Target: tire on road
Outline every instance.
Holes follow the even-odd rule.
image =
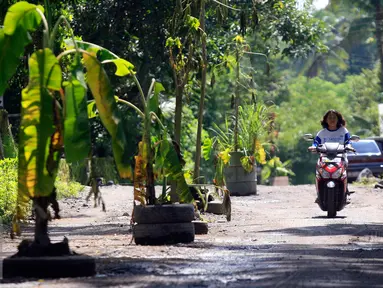
[[[207,213],[211,213],[215,214],[220,215],[226,214],[225,208],[222,202],[214,200],[215,201],[208,202],[207,210],[206,211]]]
[[[3,260],[3,279],[10,278],[20,277],[27,278],[55,278],[78,277],[83,277],[94,276],[96,273],[96,262],[94,258],[84,255],[70,255],[72,256],[30,257],[10,257]]]
[[[163,205],[146,205],[148,206],[137,205],[134,207],[133,218],[135,223],[144,224],[169,223],[179,223],[190,222],[195,219],[194,208],[193,204],[167,204]]]
[[[195,234],[198,235],[208,234],[208,223],[205,221],[196,220],[192,222],[194,225],[195,230]]]
[[[327,216],[328,218],[332,218],[336,217],[337,213],[336,207],[335,194],[336,191],[333,189],[328,189],[327,192]]]
[[[195,232],[194,225],[191,221],[187,223],[167,223],[145,224],[135,224],[133,227],[133,232],[135,243],[138,245],[159,245],[181,243],[189,243],[194,241],[195,236]]]

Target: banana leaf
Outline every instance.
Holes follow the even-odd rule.
[[[101,64],[97,59],[95,53],[91,56],[85,53],[83,54],[84,64],[87,70],[86,76],[87,82],[94,97],[101,121],[111,136],[112,138],[112,144],[113,152],[119,173],[122,178],[127,178],[132,175],[129,155],[134,148],[132,147],[128,147],[125,133],[123,127],[123,123],[108,77]]]
[[[90,128],[89,126],[87,100],[86,93],[87,91],[85,82],[83,81],[84,75],[80,65],[73,65],[70,81],[65,83],[65,120],[64,124],[65,154],[67,162],[70,163],[83,160],[89,156],[91,147]]]
[[[102,47],[95,44],[83,41],[76,40],[77,47],[84,50],[91,52],[96,53],[97,59],[102,62],[105,61],[115,64],[117,69],[115,75],[122,77],[127,75],[134,74],[134,65],[128,61],[119,57],[110,51]],[[64,40],[67,49],[71,49],[75,48],[72,38]]]
[[[28,86],[22,91],[21,112],[21,122],[19,136],[18,193],[18,206],[16,215],[16,219],[20,219],[25,216],[22,212],[24,207],[29,203],[29,199],[35,197],[49,196],[52,192],[58,167],[59,155],[62,145],[62,138],[60,126],[54,126],[61,121],[53,97],[50,94],[50,90],[59,91],[61,87],[61,82],[62,78],[61,69],[55,56],[50,49],[44,49],[36,52],[32,55],[29,61],[30,70],[29,71],[30,80]]]
[[[159,107],[159,96],[160,92],[164,91],[165,89],[161,83],[157,82],[156,82],[154,86],[154,92],[149,101],[149,109],[150,111],[155,113],[158,115],[160,110]]]
[[[9,35],[13,35],[17,29],[18,25],[22,27],[26,30],[34,31],[37,28],[41,21],[41,17],[37,10],[38,9],[44,13],[44,8],[40,5],[35,5],[24,1],[20,1],[9,8],[5,17],[4,24],[4,30],[5,34]]]
[[[87,107],[88,119],[92,119],[93,118],[98,117],[98,112],[96,108],[96,104],[94,100],[92,100],[87,102]]]
[[[179,196],[180,202],[187,203],[191,203],[195,200],[186,182],[183,171],[180,158],[171,140],[165,139],[159,142],[159,149],[157,149],[157,153],[155,161],[158,165],[157,169],[163,169],[165,176],[169,181],[174,180],[177,184],[177,188],[176,192]]]
[[[213,139],[208,137],[204,139],[202,147],[202,153],[203,157],[205,160],[209,160],[213,149]]]
[[[0,95],[2,95],[7,87],[8,80],[13,76],[16,71],[17,67],[20,63],[20,58],[24,51],[25,46],[31,42],[26,32],[23,28],[17,28],[17,32],[13,35],[9,36],[4,33],[3,29],[0,29],[0,85]]]
[[[9,8],[4,21],[4,28],[0,29],[0,95],[2,95],[6,89],[8,80],[13,76],[16,71],[17,67],[20,63],[20,58],[23,54],[25,46],[31,42],[31,38],[28,31],[34,31],[41,24],[41,17],[36,10],[37,8],[44,12],[43,6],[30,4],[26,2],[18,2]]]

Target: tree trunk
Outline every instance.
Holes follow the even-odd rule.
[[[35,243],[41,245],[46,246],[50,244],[50,240],[48,234],[48,210],[47,210],[49,203],[49,198],[47,197],[40,197],[33,199],[33,201],[35,212],[35,236],[34,234],[35,239]]]
[[[150,143],[150,135],[148,135],[146,140],[149,140],[149,145],[147,148],[147,152],[148,154],[146,171],[147,175],[146,189],[148,197],[148,204],[150,205],[154,205],[156,197],[155,196],[154,177],[153,168],[152,151]]]
[[[176,82],[176,94],[175,113],[175,124],[174,128],[175,130],[174,135],[174,139],[177,143],[177,144],[181,146],[181,132],[182,112],[182,98],[183,90],[180,86],[178,82]]]
[[[205,25],[205,1],[201,0],[200,23],[203,35],[202,36],[202,70],[201,89],[201,93],[199,106],[198,119],[196,146],[195,162],[194,171],[194,183],[200,183],[200,173],[201,151],[201,144],[203,120],[204,104],[206,89],[207,60],[206,42]]]
[[[2,159],[7,158],[14,158],[17,156],[17,152],[16,147],[10,127],[9,121],[8,118],[8,112],[4,109],[0,109],[0,158],[3,157]]]
[[[374,1],[375,3],[376,15],[375,13],[376,32],[377,44],[378,52],[380,63],[380,73],[379,77],[380,81],[380,88],[381,92],[383,92],[383,41],[382,36],[383,16],[383,12],[380,0]]]
[[[236,60],[237,64],[236,69],[236,77],[235,96],[234,106],[235,112],[235,118],[234,137],[234,151],[238,151],[238,117],[239,111],[238,113],[239,107],[239,55],[238,46],[236,49]]]
[[[156,196],[155,195],[154,178],[153,167],[153,155],[151,145],[151,136],[150,132],[151,126],[151,120],[149,108],[149,103],[150,95],[147,95],[146,104],[144,124],[144,138],[143,136],[144,148],[145,154],[147,155],[146,174],[147,174],[146,189],[148,201],[149,206],[150,205],[154,205],[155,203]]]
[[[0,131],[0,160],[4,160],[4,151],[2,141],[2,134]]]
[[[175,77],[176,90],[175,119],[174,136],[174,140],[181,148],[181,132],[182,112],[182,105],[183,87],[179,84],[178,79],[179,78]],[[176,182],[172,180],[171,185],[171,190],[170,194],[171,200],[172,203],[179,202],[179,198],[177,192],[176,193],[177,186]]]

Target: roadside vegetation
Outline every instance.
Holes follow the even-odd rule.
[[[12,220],[16,207],[18,182],[17,175],[18,177],[17,166],[18,168],[17,158],[7,158],[0,161],[0,221],[4,224],[8,224]],[[77,197],[84,188],[84,186],[72,179],[70,172],[69,165],[63,160],[61,160],[58,175],[55,185],[57,189],[57,198],[59,199],[71,197]]]
[[[293,184],[314,183],[314,174],[306,171],[314,171],[315,157],[305,152],[307,144],[300,137],[305,133],[316,133],[320,128],[320,118],[327,109],[337,109],[344,115],[350,132],[365,137],[379,134],[378,104],[382,101],[382,72],[379,53],[380,41],[374,15],[380,15],[373,1],[361,1],[331,0],[326,8],[316,12],[310,0],[298,10],[296,0],[266,1],[253,7],[252,1],[233,2],[230,9],[216,1],[204,1],[206,12],[202,21],[199,1],[164,1],[153,4],[140,1],[103,1],[102,5],[96,0],[81,0],[75,5],[70,1],[51,2],[51,22],[63,14],[69,21],[73,31],[59,26],[54,50],[59,51],[65,46],[63,42],[73,32],[76,38],[94,43],[112,51],[131,62],[137,69],[136,73],[145,93],[149,89],[151,76],[163,84],[164,90],[160,92],[161,119],[173,138],[176,134],[174,130],[177,93],[182,93],[181,121],[180,148],[185,163],[183,167],[187,180],[192,182],[197,169],[201,180],[211,183],[215,174],[215,158],[201,159],[199,169],[195,168],[196,143],[214,137],[213,124],[224,130],[226,119],[232,120],[234,114],[237,77],[234,39],[242,39],[244,50],[239,58],[240,70],[239,105],[259,103],[274,107],[274,131],[262,140],[270,144],[264,146],[267,160],[257,163],[260,167],[277,155],[284,164],[288,160],[293,173],[289,177]],[[14,76],[10,80],[4,94],[5,109],[14,115],[20,112],[21,91],[27,80],[27,57],[40,42],[41,33],[32,34],[33,42],[27,48]],[[93,156],[112,160],[112,139],[97,116],[91,119]],[[110,80],[116,94],[122,99],[140,106],[140,97],[133,80],[112,75]],[[124,123],[124,129],[133,135],[139,135],[141,126],[139,117],[130,108],[118,103]],[[98,166],[105,181],[130,182],[119,177],[114,161],[107,160]],[[86,170],[82,163],[71,167],[77,181],[86,184]],[[0,19],[2,24],[8,7],[17,1],[11,0],[0,2]],[[11,118],[12,132],[18,137],[19,118]],[[140,137],[131,137],[132,155],[136,153]],[[198,127],[201,106],[203,115],[202,128]],[[202,90],[206,96],[202,105],[200,100]],[[206,76],[200,70],[206,65]],[[114,72],[111,66],[106,68],[107,72]],[[206,60],[204,55],[203,42],[206,47]],[[112,14],[114,24],[110,26]],[[133,155],[130,160],[134,166]],[[177,91],[176,86],[183,90]]]

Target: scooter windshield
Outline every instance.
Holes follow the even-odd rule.
[[[330,159],[333,159],[344,153],[344,145],[342,145],[338,143],[327,142],[319,146],[320,150],[320,152],[323,154],[321,155]]]

